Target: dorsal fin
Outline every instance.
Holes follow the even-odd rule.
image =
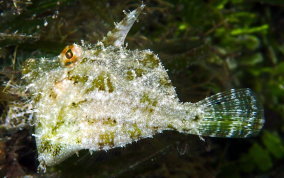
[[[105,46],[115,46],[119,47],[123,45],[126,37],[129,31],[140,14],[144,8],[145,6],[143,3],[141,6],[134,10],[129,13],[127,13],[125,18],[117,24],[116,24],[114,29],[113,30],[108,32],[106,37],[104,37],[102,41]]]

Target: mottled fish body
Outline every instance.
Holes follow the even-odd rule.
[[[44,58],[38,59],[28,59],[23,66],[23,77],[27,83],[24,87],[31,97],[31,103],[35,118],[35,135],[39,162],[42,169],[46,166],[51,166],[61,162],[71,155],[83,149],[88,149],[92,151],[105,150],[126,145],[142,138],[150,137],[165,130],[175,130],[183,133],[194,134],[201,136],[224,137],[246,137],[257,134],[264,123],[262,107],[258,102],[250,89],[239,89],[217,94],[196,103],[180,102],[172,85],[166,71],[157,55],[149,50],[129,50],[124,45],[125,37],[140,13],[144,7],[143,5],[128,14],[101,42],[94,45],[79,45],[75,44],[67,46],[58,57],[51,59]]]

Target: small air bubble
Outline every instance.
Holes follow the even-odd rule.
[[[59,13],[58,9],[56,12],[55,10],[55,12],[52,16],[53,19],[57,18]]]
[[[44,26],[46,27],[48,24],[47,20],[44,20]]]

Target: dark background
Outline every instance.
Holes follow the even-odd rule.
[[[108,177],[203,177],[284,177],[284,145],[283,141],[284,131],[284,62],[283,58],[284,50],[284,1],[278,0],[145,0],[146,8],[130,32],[126,40],[130,49],[150,49],[159,55],[169,75],[181,101],[195,102],[218,92],[233,88],[251,88],[258,96],[264,107],[266,122],[262,131],[257,137],[245,139],[226,139],[205,137],[205,143],[197,136],[181,134],[168,131],[123,147],[114,149],[107,152],[99,151],[90,155],[88,151],[83,151],[55,167],[48,168],[45,176],[53,177],[64,176],[83,177],[87,176]],[[0,76],[1,84],[0,89],[3,90],[7,81],[19,79],[22,62],[29,57],[44,57],[57,56],[66,45],[83,40],[87,43],[95,43],[103,37],[114,26],[113,22],[118,22],[124,17],[123,10],[130,11],[141,5],[141,1],[127,0],[122,1],[114,0],[16,0],[5,0],[0,2],[0,63],[1,67]],[[12,130],[0,127],[0,175],[9,177],[26,175],[41,176],[36,172],[37,167],[36,152],[32,129]],[[0,110],[3,116],[7,110],[7,103],[20,98],[1,91],[0,96]]]

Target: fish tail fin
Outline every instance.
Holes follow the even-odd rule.
[[[198,120],[196,123],[195,130],[196,134],[201,136],[222,137],[231,137],[242,138],[257,135],[263,126],[264,122],[264,115],[262,106],[257,99],[253,92],[249,89],[231,89],[231,90],[217,94],[195,103],[201,112],[201,113],[196,115]]]

